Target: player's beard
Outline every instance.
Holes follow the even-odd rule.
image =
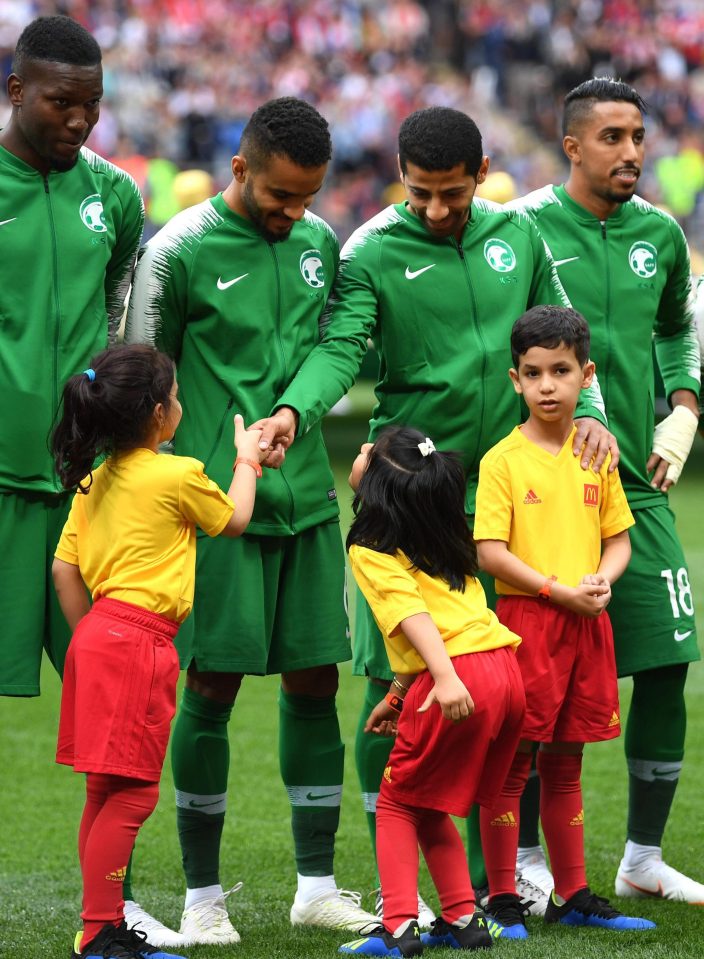
[[[50,157],[50,167],[52,171],[63,173],[68,172],[75,167],[81,154],[79,152],[73,160],[68,160],[56,157]]]
[[[290,234],[290,230],[284,233],[275,233],[267,228],[265,219],[265,215],[255,200],[250,182],[246,182],[242,191],[242,201],[249,216],[250,220],[259,231],[266,242],[271,243],[276,243],[284,241],[288,239]]]

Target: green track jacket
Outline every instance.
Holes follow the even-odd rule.
[[[591,328],[591,358],[595,362],[611,428],[621,448],[620,475],[631,509],[666,503],[666,495],[650,486],[645,465],[652,449],[654,422],[654,378],[652,341],[668,398],[676,389],[687,389],[699,394],[700,371],[698,345],[692,316],[690,262],[685,236],[674,218],[638,197],[622,204],[604,223],[570,198],[563,186],[547,186],[509,205],[531,214],[552,253],[561,281],[574,307],[584,315]]]
[[[371,440],[389,424],[413,426],[431,437],[439,449],[459,451],[468,477],[467,511],[473,513],[480,458],[521,420],[521,406],[507,375],[512,365],[509,340],[512,323],[530,306],[543,303],[568,303],[540,236],[529,218],[476,198],[460,244],[453,238],[435,239],[403,203],[388,207],[356,231],[345,245],[323,339],[279,401],[300,413],[299,433],[304,433],[352,384],[371,336],[380,355],[380,371],[376,391],[377,401],[370,424]],[[597,387],[579,413],[603,418],[603,408]]]
[[[126,339],[153,342],[176,359],[183,416],[175,437],[175,451],[204,461],[207,474],[225,489],[229,487],[234,459],[233,418],[239,411],[248,424],[270,413],[274,403],[320,338],[320,320],[339,262],[339,244],[326,222],[308,212],[283,243],[268,244],[253,224],[230,210],[220,194],[177,215],[146,245],[139,261],[129,308]],[[336,492],[319,424],[288,452],[281,470],[266,470],[258,485],[254,514],[247,532],[268,535],[291,535],[339,515]]]
[[[107,345],[109,334],[114,338],[121,320],[143,227],[143,205],[137,186],[130,176],[84,147],[76,165],[68,172],[52,172],[46,177],[0,146],[0,411],[0,489],[54,494],[60,488],[48,450],[48,441],[65,379],[86,367],[92,355]]]

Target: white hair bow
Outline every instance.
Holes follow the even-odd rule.
[[[427,456],[436,451],[436,449],[433,442],[430,438],[426,437],[425,441],[418,444],[418,448],[424,458]]]

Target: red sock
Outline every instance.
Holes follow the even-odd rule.
[[[539,751],[536,764],[541,784],[540,815],[555,883],[555,892],[565,900],[587,885],[584,854],[584,813],[580,779],[581,775],[582,756]]]
[[[491,897],[503,894],[515,894],[515,875],[520,817],[520,801],[532,764],[532,753],[517,752],[514,758],[503,788],[492,809],[482,807],[480,811],[480,825],[482,845]]]
[[[475,910],[475,900],[464,845],[456,826],[448,814],[433,810],[421,810],[418,831],[418,840],[440,899],[442,917],[450,924],[461,917],[471,915]]]
[[[86,780],[87,798],[79,832],[79,852],[83,881],[83,910],[81,914],[84,928],[81,949],[95,937],[107,922],[118,926],[124,917],[123,880],[137,832],[155,808],[158,798],[158,783],[146,782],[110,775],[88,773]]]
[[[417,895],[419,858],[418,847],[418,823],[421,810],[398,803],[386,796],[382,788],[377,801],[376,812],[376,836],[377,860],[383,899],[383,923],[386,930],[392,934],[406,920],[417,917],[418,907]]]

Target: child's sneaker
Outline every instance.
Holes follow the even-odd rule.
[[[392,957],[396,958],[418,956],[422,955],[423,949],[418,922],[412,919],[398,938],[387,932],[382,924],[370,928],[368,934],[357,939],[344,944],[339,948],[338,952],[367,956]]]
[[[501,938],[510,939],[527,939],[529,934],[526,926],[525,917],[526,910],[517,894],[507,894],[495,895],[488,900],[487,913],[503,927],[499,934]]]
[[[84,933],[79,932],[76,937],[72,954],[72,959],[185,959],[185,957],[161,951],[159,948],[151,946],[146,940],[145,934],[136,930],[129,930],[124,921],[116,927],[110,923],[106,924],[94,938],[80,950],[80,943]]]
[[[421,935],[422,944],[431,948],[439,947],[468,950],[490,948],[493,944],[493,939],[500,937],[503,927],[490,916],[485,915],[481,910],[476,910],[466,925],[462,927],[449,923],[441,917],[437,918],[433,923],[430,931]]]
[[[585,886],[564,902],[558,904],[555,892],[551,893],[545,915],[545,922],[550,923],[560,923],[573,926],[589,926],[621,931],[628,930],[643,930],[655,928],[657,924],[644,918],[628,917],[612,907],[607,899],[598,896]]]
[[[128,929],[124,921],[120,928],[122,936],[134,950],[137,955],[143,959],[186,959],[183,956],[164,951],[159,947],[154,946],[148,942],[146,934],[143,930],[135,928]]]

